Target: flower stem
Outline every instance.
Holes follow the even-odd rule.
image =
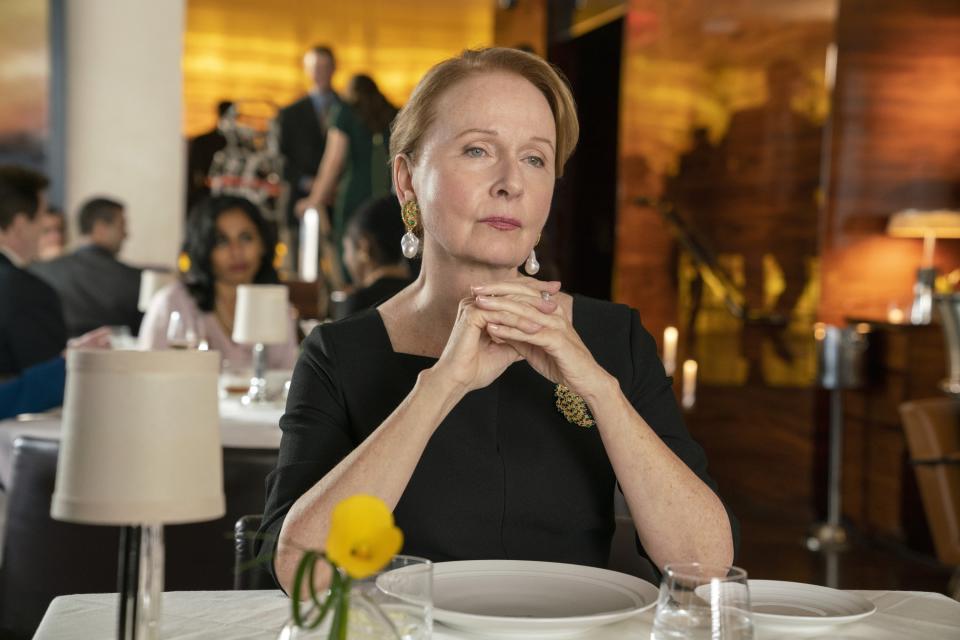
[[[349,602],[351,578],[346,575],[339,575],[337,580],[335,589],[331,590],[330,600],[336,598],[336,603],[334,611],[334,617],[331,624],[329,636],[329,640],[346,640],[348,627]],[[335,570],[335,575],[340,573]]]

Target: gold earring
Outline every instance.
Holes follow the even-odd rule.
[[[412,231],[416,229],[419,221],[420,212],[418,202],[414,199],[409,199],[403,205],[401,211],[401,216],[405,226],[407,227],[408,231]]]
[[[409,259],[413,259],[420,253],[421,247],[421,240],[415,232],[417,228],[419,221],[420,212],[418,204],[415,198],[407,201],[402,205],[401,214],[403,222],[407,230],[401,240],[401,247],[403,255]]]

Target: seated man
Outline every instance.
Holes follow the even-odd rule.
[[[18,376],[0,383],[0,421],[25,413],[39,413],[63,404],[66,373],[65,356],[57,356],[49,360],[28,367]],[[79,337],[71,339],[68,343],[69,349],[101,349],[110,347],[111,330],[105,326]]]
[[[44,191],[49,181],[42,175],[25,167],[0,166],[0,302],[0,379],[16,375],[28,367],[55,357],[63,351],[67,338],[60,301],[56,293],[51,287],[24,268],[36,256],[41,230],[40,216],[46,208]]]
[[[133,334],[137,334],[142,316],[137,307],[141,270],[124,264],[116,258],[127,236],[124,208],[120,202],[106,198],[92,198],[81,206],[78,217],[82,245],[73,252],[49,262],[32,264],[31,270],[42,278],[57,291],[62,301],[69,335],[76,336],[101,326],[128,326]]]

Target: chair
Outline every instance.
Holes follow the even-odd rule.
[[[3,563],[0,569],[0,627],[14,638],[30,638],[54,596],[62,594],[115,591],[117,582],[117,554],[120,528],[91,526],[55,521],[50,517],[51,497],[53,493],[59,445],[57,441],[28,438],[19,438],[15,441],[10,485],[7,489],[7,517],[3,551]]]
[[[0,574],[0,628],[15,638],[30,638],[51,600],[60,594],[116,592],[119,527],[81,525],[56,521],[49,516],[55,480],[59,442],[30,438],[18,438],[14,447],[11,481],[7,496],[8,513]],[[226,590],[233,586],[233,555],[230,544],[234,522],[241,515],[262,509],[265,498],[264,479],[276,462],[277,450],[242,449],[226,448],[224,452],[224,482],[227,512],[223,518],[211,522],[165,527],[165,589],[170,591],[191,590]]]
[[[208,590],[228,590],[234,587],[234,555],[231,543],[237,519],[246,514],[261,512],[265,503],[265,477],[275,468],[278,451],[274,449],[256,449],[224,448],[224,485],[226,504],[226,515],[215,521],[192,524],[168,526],[164,528],[166,555],[165,589],[169,591]]]
[[[244,515],[236,521],[234,532],[234,589],[241,590],[273,589],[277,586],[269,570],[265,565],[257,563],[253,543],[262,520],[262,514]]]
[[[938,559],[946,564],[960,566],[960,401],[952,398],[937,398],[907,402],[899,405],[911,460],[916,476]],[[955,597],[960,594],[960,567],[951,580],[951,591]]]

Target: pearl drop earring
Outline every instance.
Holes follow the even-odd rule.
[[[535,249],[531,249],[531,251],[524,265],[525,272],[529,275],[534,275],[538,273],[540,269],[540,264],[537,259]]]

